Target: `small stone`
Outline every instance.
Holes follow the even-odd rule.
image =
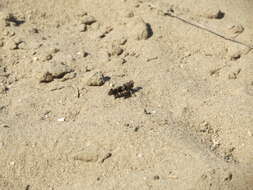
[[[62,63],[54,62],[52,63],[51,63],[49,68],[49,72],[52,73],[53,77],[56,78],[62,78],[65,74],[75,71],[72,69],[67,65],[61,62]]]
[[[27,47],[26,43],[23,41],[17,44],[19,50],[20,49],[26,49]]]
[[[159,180],[160,178],[157,174],[155,177],[154,175],[154,180]]]
[[[74,71],[74,70],[69,67],[70,66],[63,64],[65,63],[52,62],[54,63],[49,63],[45,65],[45,66],[41,69],[45,71],[41,73],[39,73],[39,80],[41,83],[46,82],[50,82],[57,78],[61,78],[63,77],[68,73],[70,73]]]
[[[129,18],[134,17],[134,12],[131,10],[125,10],[123,13],[126,18]]]
[[[0,47],[3,47],[4,45],[4,43],[1,39],[0,41]]]
[[[204,17],[208,18],[209,19],[222,19],[225,15],[225,13],[218,9],[208,9],[204,15]]]
[[[87,25],[83,24],[80,24],[78,27],[78,31],[80,32],[84,32],[87,31]]]
[[[225,181],[231,181],[233,177],[232,173],[230,172],[229,171],[227,175],[224,180]]]
[[[232,25],[230,28],[229,26],[229,29],[233,34],[239,34],[243,32],[244,31],[244,27],[240,24],[236,25]]]
[[[82,57],[87,57],[89,54],[87,51],[83,50],[79,51],[78,53],[76,53]]]
[[[51,48],[49,51],[49,53],[54,54],[58,53],[60,50],[61,49],[55,48]]]
[[[103,74],[101,73],[103,72],[97,72],[94,74],[88,79],[87,84],[89,86],[101,86],[105,83],[105,79]]]
[[[10,39],[10,40],[7,41],[5,47],[10,50],[14,50],[18,49],[18,45],[15,41]]]
[[[62,79],[61,81],[65,81],[73,79],[76,77],[76,73],[72,72],[71,73],[67,73]]]
[[[98,160],[98,154],[96,152],[90,151],[83,151],[85,152],[81,152],[77,154],[73,157],[74,160],[86,162],[97,162]]]
[[[127,38],[123,37],[117,42],[121,45],[125,45],[127,41]]]
[[[57,121],[61,122],[65,121],[65,118],[61,118],[57,119]]]
[[[46,83],[51,82],[55,79],[54,78],[52,74],[53,73],[51,73],[47,71],[48,72],[43,73],[43,74],[40,79],[39,81],[42,83]]]
[[[81,20],[81,24],[90,25],[94,23],[95,21],[96,23],[96,19],[92,16],[86,15],[84,15]]]
[[[53,55],[51,53],[47,53],[43,58],[42,60],[44,61],[48,61],[52,59],[53,59]]]
[[[241,52],[238,51],[230,55],[230,59],[231,61],[235,61],[241,58]]]
[[[35,34],[39,33],[39,30],[37,28],[33,28],[29,30],[30,33]]]
[[[228,78],[229,79],[233,79],[233,80],[237,79],[239,74],[241,71],[241,69],[238,69],[237,71],[229,73]]]
[[[145,23],[143,19],[139,17],[137,18],[133,18],[132,21],[130,21],[127,27],[128,27],[128,34],[130,38],[137,40],[144,40],[148,39],[151,35],[152,32],[147,23]]]
[[[110,61],[110,57],[109,53],[105,50],[100,50],[97,54],[98,61],[101,63],[106,63]]]
[[[15,162],[13,161],[9,163],[11,164],[9,165],[14,166],[15,164]]]
[[[116,56],[118,56],[122,54],[123,53],[123,49],[118,45],[115,43],[113,43],[111,47],[111,55]]]
[[[11,13],[7,13],[2,15],[3,16],[2,19],[4,19],[5,23],[6,28],[7,27],[12,26],[19,26],[19,25],[24,23],[24,18],[20,19],[15,16],[15,15]]]
[[[88,15],[88,12],[84,10],[83,10],[77,13],[78,18],[79,17],[82,17]]]
[[[0,83],[0,95],[3,94],[5,94],[8,90],[8,88],[2,83]]]

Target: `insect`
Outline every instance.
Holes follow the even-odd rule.
[[[132,95],[135,91],[133,88],[134,86],[134,80],[133,82],[132,80],[128,82],[123,84],[124,85],[119,86],[115,88],[110,89],[110,92],[109,90],[108,95],[113,95],[115,99],[118,98],[124,97],[125,99],[131,97]]]

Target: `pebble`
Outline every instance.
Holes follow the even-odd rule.
[[[4,43],[1,39],[0,41],[0,47],[3,47],[4,45]]]
[[[138,18],[134,18],[128,23],[127,28],[128,26],[128,32],[129,38],[131,38],[135,40],[144,40],[148,39],[151,35],[151,30],[148,26],[148,24],[144,22],[144,20],[140,17],[136,17]]]
[[[6,41],[5,47],[10,50],[14,50],[18,49],[18,45],[13,39],[9,39],[11,40]]]
[[[60,118],[56,120],[59,122],[64,122],[65,120],[65,118]]]
[[[236,25],[233,25],[229,27],[229,30],[234,34],[240,34],[244,31],[244,27],[240,24]]]
[[[84,50],[80,50],[82,51],[77,52],[77,55],[80,55],[82,57],[86,57],[90,54],[86,51]]]
[[[235,61],[241,58],[241,54],[243,54],[239,51],[236,52],[230,55],[230,59],[231,61]]]
[[[161,177],[157,175],[152,178],[155,180],[159,180],[160,178]]]
[[[100,50],[97,54],[98,61],[101,63],[106,63],[110,61],[110,57],[108,52],[105,50]]]
[[[11,164],[9,165],[14,166],[15,164],[15,162],[13,161],[9,163]]]
[[[99,72],[94,73],[87,81],[87,85],[90,86],[102,86],[105,82],[105,78],[103,74],[101,74],[103,73],[99,71]]]
[[[2,83],[0,83],[0,94],[5,94],[8,90],[8,88]]]
[[[111,45],[111,49],[110,52],[111,50],[111,55],[114,56],[118,56],[122,54],[123,53],[123,49],[120,47],[121,46],[116,43],[114,43]]]
[[[74,70],[67,65],[61,62],[52,62],[54,63],[49,63],[44,66],[44,71],[45,72],[39,73],[39,81],[42,82],[50,82],[54,80],[56,78],[60,78],[64,77],[67,73],[70,73],[74,71]]]
[[[131,10],[124,10],[122,13],[123,16],[127,18],[135,17],[134,16],[134,12]]]
[[[96,20],[93,16],[85,15],[81,18],[81,24],[90,25],[96,22]]]
[[[62,79],[61,81],[66,81],[72,79],[74,79],[76,77],[76,73],[72,72],[71,73],[67,73]]]
[[[87,25],[84,24],[80,24],[78,27],[79,32],[83,32],[87,31]]]
[[[94,151],[95,152],[89,151],[83,151],[85,152],[81,152],[77,154],[73,157],[74,160],[86,162],[96,162],[98,161],[98,157],[99,157],[97,153]]]
[[[241,69],[237,69],[237,71],[229,73],[228,78],[229,79],[233,79],[233,80],[237,79],[239,74],[241,71]]]
[[[225,13],[218,9],[209,9],[207,10],[206,10],[204,15],[203,16],[209,19],[222,19],[225,15]]]

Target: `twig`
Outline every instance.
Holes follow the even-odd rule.
[[[159,10],[163,12],[165,16],[169,16],[176,19],[181,21],[187,24],[202,30],[206,31],[223,39],[231,42],[239,44],[245,47],[249,48],[249,49],[246,54],[250,52],[253,48],[253,45],[250,45],[246,43],[240,41],[227,37],[226,36],[219,33],[213,30],[208,28],[208,27],[203,26],[197,23],[195,23],[184,18],[176,15],[173,10],[169,10],[165,12],[154,5],[153,4],[149,4],[151,7]]]
[[[231,42],[239,44],[248,48],[251,50],[253,49],[253,45],[249,45],[243,42],[227,37],[206,27],[196,23],[194,23],[185,19],[174,14],[170,12],[165,13],[166,16],[171,16],[169,17],[175,18],[185,23],[200,29],[208,32],[215,35],[228,41],[232,41]]]

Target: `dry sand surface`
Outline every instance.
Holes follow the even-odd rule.
[[[253,190],[253,0],[0,0],[0,190],[172,190]]]

